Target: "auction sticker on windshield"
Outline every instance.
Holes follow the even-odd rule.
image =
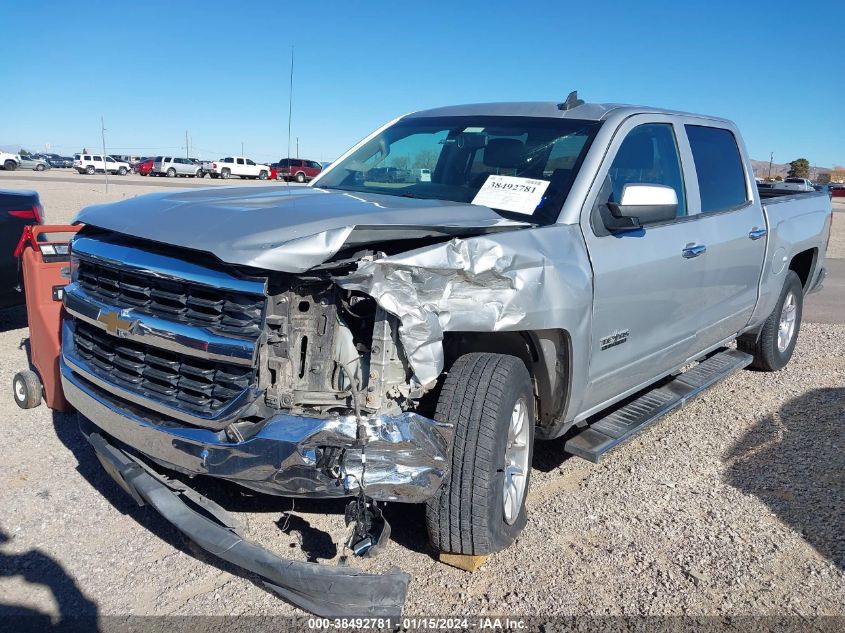
[[[525,215],[532,215],[549,185],[549,181],[498,175],[490,175],[473,199],[472,203],[496,209],[518,213]]]

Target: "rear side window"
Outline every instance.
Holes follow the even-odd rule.
[[[700,126],[684,125],[689,140],[696,170],[701,200],[701,209],[703,213],[716,212],[740,206],[748,200],[745,175],[736,140],[732,132],[726,129]]]

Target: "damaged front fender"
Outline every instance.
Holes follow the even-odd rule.
[[[583,315],[589,314],[591,292],[590,267],[578,226],[555,225],[549,227],[517,231],[465,239],[455,238],[447,242],[397,255],[360,263],[354,273],[334,279],[340,287],[365,293],[373,297],[382,308],[400,319],[399,337],[415,379],[426,389],[431,388],[444,368],[443,334],[448,331],[487,332],[562,328],[578,334],[588,329]]]

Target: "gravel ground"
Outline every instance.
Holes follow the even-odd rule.
[[[467,573],[437,563],[427,550],[422,508],[397,505],[387,507],[394,538],[381,558],[354,564],[379,570],[394,564],[413,575],[406,614],[626,615],[845,615],[845,325],[804,324],[792,364],[776,375],[742,370],[614,452],[599,466],[564,456],[561,442],[540,443],[535,453],[528,526],[513,548],[490,557],[479,572]],[[134,507],[127,495],[106,476],[77,431],[74,418],[41,408],[21,412],[9,396],[0,400],[6,447],[0,466],[0,615],[12,611],[58,615],[195,614],[302,614],[263,589],[258,581],[204,555],[150,510]],[[342,502],[297,502],[291,514],[291,500],[252,495],[224,483],[204,482],[201,488],[242,520],[252,538],[284,556],[336,563],[346,531],[342,526]],[[0,310],[0,387],[10,384],[14,372],[27,366],[21,342],[27,335],[24,310]],[[88,185],[46,182],[37,184],[51,221],[68,218],[82,205],[107,199]],[[0,187],[33,187],[33,183],[1,178]],[[111,199],[143,192],[127,186],[111,192]]]

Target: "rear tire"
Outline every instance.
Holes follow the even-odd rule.
[[[95,169],[93,166],[89,166],[85,169],[85,173],[89,175],[94,175],[95,173]]]
[[[23,409],[28,409],[36,407],[41,403],[42,395],[42,387],[41,382],[36,373],[30,370],[24,370],[16,374],[13,378],[13,393],[16,404]]]
[[[4,163],[4,169],[7,171],[12,171],[16,170],[18,165],[16,161],[12,160],[6,160]]]
[[[176,177],[176,172],[174,168],[169,168],[166,173],[167,177],[172,178]]]
[[[223,169],[221,173],[221,177],[224,179],[228,179],[230,177],[231,173],[229,169]]]
[[[751,354],[754,358],[750,367],[769,372],[778,371],[787,365],[793,354],[800,330],[803,308],[803,289],[800,278],[791,269],[786,276],[780,297],[772,313],[766,320],[758,336],[744,335],[737,339],[738,350]]]
[[[298,172],[295,178],[297,183],[303,183],[306,181],[306,177],[304,173],[300,172]]]
[[[470,555],[484,555],[506,548],[512,543],[526,525],[527,517],[525,505],[529,483],[534,434],[534,398],[531,378],[523,362],[514,356],[488,353],[473,353],[459,357],[449,371],[439,396],[435,419],[455,424],[450,473],[436,496],[427,503],[427,527],[431,544],[441,551]]]

